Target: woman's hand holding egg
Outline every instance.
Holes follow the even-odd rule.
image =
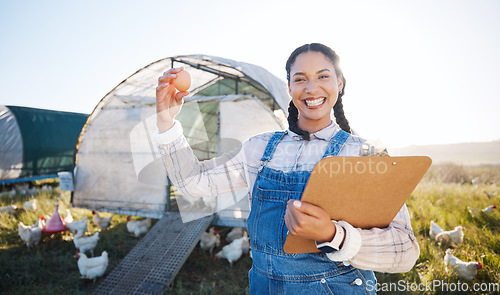
[[[174,125],[174,118],[180,111],[183,101],[182,103],[183,98],[189,94],[188,90],[191,83],[191,79],[189,73],[183,70],[183,68],[174,68],[165,72],[158,80],[158,85],[156,89],[157,122],[157,124],[160,133],[164,132],[169,129]],[[177,92],[176,88],[181,91]]]

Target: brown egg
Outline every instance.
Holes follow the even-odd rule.
[[[176,74],[178,76],[174,79],[173,83],[176,88],[180,91],[187,91],[191,85],[191,77],[189,73],[187,71],[183,70]]]

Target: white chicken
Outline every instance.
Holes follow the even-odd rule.
[[[62,220],[64,225],[66,226],[66,224],[72,223],[74,221],[71,213],[69,209],[66,209],[66,215],[64,216],[62,216]]]
[[[128,216],[127,219],[127,228],[128,232],[132,233],[136,237],[138,237],[143,234],[147,232],[151,226],[151,220],[152,219],[148,218],[141,220],[137,220],[130,217],[132,216]]]
[[[10,214],[14,214],[17,210],[22,210],[22,208],[19,208],[15,205],[10,205],[6,206],[0,207],[0,212],[6,212]]]
[[[28,211],[29,210],[35,211],[37,208],[37,199],[32,199],[30,200],[25,202],[23,205],[24,210]]]
[[[482,264],[479,262],[464,262],[459,259],[451,254],[451,250],[447,249],[444,259],[445,269],[447,273],[451,273],[455,274],[460,278],[467,280],[472,280],[477,273],[477,271],[482,269]]]
[[[497,192],[492,193],[485,190],[483,192],[485,193],[488,198],[492,198],[492,197],[496,196]]]
[[[73,239],[76,248],[78,249],[80,253],[85,253],[85,252],[90,250],[93,257],[94,255],[93,250],[96,246],[99,239],[99,232],[96,232],[94,235],[90,236],[83,236],[76,238]]]
[[[497,208],[496,205],[491,205],[481,210],[484,213],[490,214],[494,211],[492,210]]]
[[[107,268],[108,264],[108,253],[105,251],[103,251],[101,256],[92,258],[88,258],[84,253],[77,251],[75,256],[78,260],[78,267],[82,278],[96,280],[96,278],[103,276]]]
[[[220,236],[217,229],[213,228],[210,228],[208,232],[203,232],[200,237],[200,247],[205,251],[209,250],[210,256],[211,257],[213,257],[213,250],[214,248],[219,246],[220,244]]]
[[[454,230],[448,231],[443,231],[438,234],[437,233],[436,240],[442,245],[447,245],[452,244],[457,245],[461,243],[462,243],[464,237],[463,228],[462,226],[456,226]]]
[[[430,226],[429,235],[432,239],[436,239],[436,236],[440,233],[444,231],[443,229],[432,220],[430,222]]]
[[[229,243],[230,243],[236,239],[243,237],[243,228],[239,227],[235,227],[231,229],[231,230],[227,235],[225,240]]]
[[[72,223],[65,223],[65,226],[74,234],[74,238],[82,237],[85,233],[87,229],[88,223],[87,215],[80,220],[71,222]]]
[[[244,236],[240,238],[235,240],[231,243],[223,247],[221,251],[216,254],[217,259],[218,258],[226,258],[232,267],[233,263],[239,259],[240,259],[243,253],[244,244],[248,242],[248,236]]]
[[[98,226],[101,230],[106,228],[110,226],[110,223],[112,219],[113,215],[112,215],[108,217],[101,217],[96,211],[92,211],[93,217],[93,223]]]
[[[469,207],[469,206],[467,207],[469,212],[473,217],[477,217],[482,211],[482,213],[491,214],[493,211],[493,209],[496,209],[496,205],[491,205],[485,208],[480,210],[475,208]]]
[[[18,233],[20,237],[26,244],[29,248],[33,247],[34,245],[38,245],[41,239],[42,235],[42,228],[40,227],[38,221],[35,225],[31,226],[27,226],[25,225],[21,222],[19,222],[18,227]]]

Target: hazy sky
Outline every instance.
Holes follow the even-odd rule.
[[[320,42],[330,46],[339,54],[343,71],[347,81],[344,102],[346,116],[361,136],[379,140],[391,148],[415,144],[430,144],[500,140],[500,124],[500,1],[469,0],[369,1],[259,1],[109,1],[14,1],[0,0],[0,104],[90,113],[103,96],[141,67],[165,57],[189,54],[209,54],[260,65],[280,78],[285,79],[284,63],[292,50],[305,43]]]

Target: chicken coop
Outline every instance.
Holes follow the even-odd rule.
[[[289,99],[286,83],[260,66],[213,56],[199,55],[187,55],[166,58],[154,62],[140,69],[111,90],[97,105],[88,118],[78,139],[76,150],[74,178],[75,186],[72,198],[73,206],[97,210],[144,217],[161,218],[168,210],[180,210],[183,222],[214,214],[213,224],[227,226],[245,226],[249,212],[248,189],[210,199],[201,200],[178,194],[167,178],[159,152],[151,137],[156,128],[155,92],[158,78],[167,70],[173,67],[183,67],[191,74],[192,82],[189,94],[177,119],[182,123],[184,134],[198,159],[202,161],[239,147],[243,141],[257,133],[286,129],[286,117]]]
[[[29,181],[44,178],[57,177],[57,173],[61,171],[68,171],[73,170],[75,146],[79,135],[88,115],[79,113],[67,112],[16,106],[6,106],[0,105],[0,183],[12,183]]]

